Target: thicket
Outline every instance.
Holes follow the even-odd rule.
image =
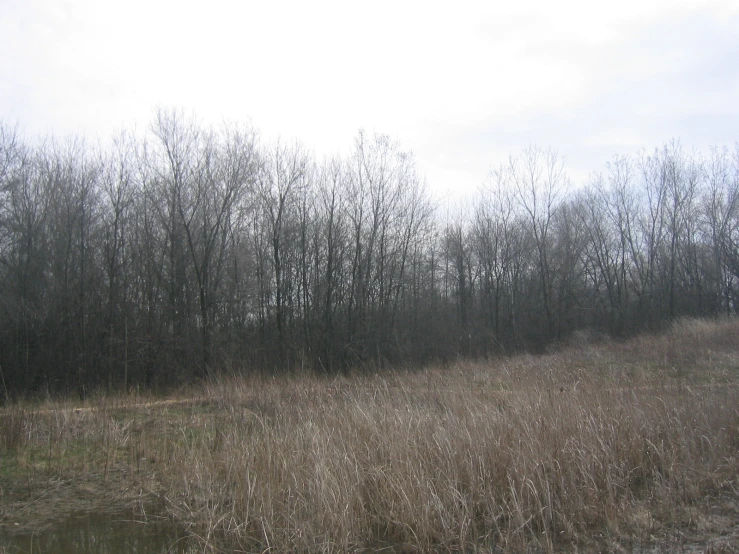
[[[28,390],[171,386],[223,368],[273,372],[298,369],[332,373],[348,369],[408,365],[530,350],[593,333],[620,336],[660,328],[676,317],[736,314],[739,286],[739,149],[716,148],[704,155],[686,153],[676,141],[642,154],[616,157],[581,187],[572,186],[564,170],[564,159],[554,151],[531,147],[492,171],[466,209],[449,210],[434,200],[411,155],[388,137],[359,133],[349,154],[321,161],[298,144],[264,143],[248,125],[206,127],[176,111],[159,110],[144,137],[123,133],[105,147],[76,139],[27,142],[10,126],[0,124],[0,366],[4,396]]]

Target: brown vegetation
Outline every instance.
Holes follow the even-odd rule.
[[[53,481],[114,483],[121,489],[158,493],[172,513],[212,550],[344,552],[383,548],[399,551],[535,551],[677,547],[695,542],[717,553],[739,548],[739,321],[684,321],[659,336],[643,336],[622,344],[580,336],[579,343],[542,356],[522,356],[485,362],[461,362],[451,367],[326,379],[300,375],[267,378],[221,378],[212,380],[193,402],[146,403],[126,398],[89,400],[84,407],[50,403],[40,406],[15,404],[1,412],[3,510],[6,518],[33,514],[32,495],[9,503],[12,483]]]

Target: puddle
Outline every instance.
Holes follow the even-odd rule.
[[[170,553],[175,554],[189,554],[196,551],[192,543],[180,527],[167,518],[151,517],[145,518],[140,514],[130,512],[116,514],[94,513],[75,513],[66,520],[36,531],[15,532],[5,524],[0,529],[0,554],[43,554],[47,553],[70,554],[121,554],[125,553],[156,554]]]

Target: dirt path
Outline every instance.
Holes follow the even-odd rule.
[[[129,402],[117,401],[107,405],[103,400],[100,405],[69,407],[63,406],[23,410],[28,414],[46,415],[63,412],[70,413],[81,413],[113,410],[148,409],[171,406],[205,404],[212,404],[224,400],[219,397],[196,396],[187,398],[176,398],[142,401],[133,400]],[[739,383],[706,383],[704,384],[677,384],[628,386],[600,389],[599,392],[610,393],[638,391],[642,392],[679,391],[683,390],[692,393],[697,390],[730,389],[739,388]],[[487,386],[483,383],[478,384],[470,383],[469,387],[493,395],[508,395],[520,392],[532,392],[524,389],[500,389]],[[579,382],[564,384],[552,388],[552,392],[562,393],[583,391],[588,389]],[[432,387],[431,392],[457,392],[466,391],[467,386],[461,387]],[[346,389],[342,386],[326,386],[326,392],[338,392],[360,388],[355,385]],[[18,412],[13,408],[0,408],[0,417],[11,415]],[[403,390],[400,386],[387,384],[386,388],[390,390]],[[417,389],[411,389],[410,392],[424,392],[426,386],[422,386]],[[374,388],[368,384],[367,388]],[[543,387],[542,392],[547,390]]]
[[[184,398],[155,400],[142,402],[138,401],[124,402],[117,402],[109,405],[89,406],[67,407],[62,406],[36,409],[24,409],[25,413],[32,414],[45,415],[63,412],[72,413],[78,413],[95,412],[107,410],[124,410],[140,408],[147,409],[167,406],[186,405],[193,405],[199,403],[214,402],[217,399],[202,397],[193,397],[191,398]],[[11,415],[17,412],[15,408],[0,408],[0,417]]]

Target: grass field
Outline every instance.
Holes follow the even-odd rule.
[[[37,525],[75,509],[163,502],[168,513],[187,527],[205,551],[437,551],[688,551],[733,552],[739,550],[739,321],[680,321],[660,336],[642,336],[623,343],[579,339],[551,354],[459,363],[451,367],[332,378],[301,375],[273,378],[233,376],[213,379],[201,387],[164,398],[99,396],[81,404],[68,400],[24,401],[5,406],[0,414],[0,502],[4,524]]]

